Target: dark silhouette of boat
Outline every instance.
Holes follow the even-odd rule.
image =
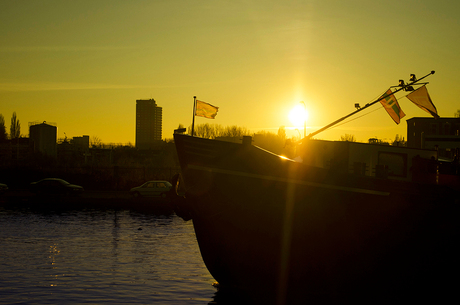
[[[230,295],[236,294],[252,303],[296,304],[309,302],[336,303],[366,301],[370,303],[423,300],[430,298],[437,300],[453,295],[456,290],[456,281],[451,279],[458,274],[459,208],[458,193],[450,187],[439,184],[434,156],[436,152],[399,147],[356,143],[304,140],[301,148],[304,162],[297,162],[274,154],[251,144],[251,137],[245,137],[242,144],[199,138],[175,133],[174,138],[182,171],[179,196],[173,198],[176,213],[187,220],[192,219],[197,239],[203,259],[212,276],[218,281],[220,289]]]

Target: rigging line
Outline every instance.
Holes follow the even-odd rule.
[[[335,125],[337,126],[340,126],[350,122],[367,115],[372,113],[382,108],[376,108],[376,109],[369,112],[363,114],[357,117],[344,122],[340,124]],[[372,102],[383,96],[387,91],[383,91],[383,92],[379,94],[368,102],[365,106],[366,106]],[[333,127],[330,128],[334,128],[334,125]],[[399,100],[398,98],[397,100]]]
[[[385,109],[384,107],[380,107],[368,112],[363,114],[359,116],[344,122],[336,125],[330,128],[332,129],[336,127],[340,126],[353,121],[360,118],[372,113],[379,110],[384,109]],[[398,100],[398,101],[403,98],[407,96],[408,94],[396,99]]]
[[[367,104],[363,107],[357,107],[357,110],[354,111],[345,116],[340,118],[329,124],[311,133],[307,136],[300,140],[302,142],[309,139],[322,132],[336,125],[341,122],[345,121],[348,118],[364,110],[382,100],[388,96],[384,95],[373,102]],[[395,87],[400,87],[394,91],[391,90],[391,86],[389,90],[392,95],[403,90],[408,91],[413,89],[412,85],[418,85],[420,81],[431,75],[435,73],[433,69],[430,73],[417,80],[417,79],[412,80],[406,85],[401,83],[401,85]],[[415,78],[411,76],[412,79]]]
[[[340,126],[353,121],[360,118],[372,113],[381,109],[382,108],[378,108],[376,109],[371,111],[367,113],[362,114],[362,115],[349,120],[344,122],[340,124],[335,125],[338,126]],[[332,128],[334,128],[333,126]]]
[[[350,122],[367,115],[380,109],[381,108],[377,108],[377,109],[371,111],[363,114],[359,116],[344,122],[336,125],[330,128],[332,129],[339,126],[343,125]],[[366,104],[367,105],[373,101],[374,101],[383,95],[387,91],[382,91],[384,92],[380,94],[376,96],[376,97]]]

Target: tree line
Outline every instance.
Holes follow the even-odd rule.
[[[20,129],[20,123],[17,117],[16,112],[13,112],[11,119],[10,130],[9,138],[8,135],[6,127],[4,117],[1,113],[0,115],[0,141],[4,141],[8,139],[15,139],[20,137],[21,136]]]
[[[224,126],[217,124],[211,124],[205,123],[207,124],[200,124],[195,126],[193,132],[194,136],[210,139],[214,139],[220,137],[239,137],[246,136],[251,134],[247,128],[234,125],[230,126]],[[192,129],[190,125],[187,129],[187,134],[192,135]],[[179,129],[184,128],[182,124],[179,124]]]

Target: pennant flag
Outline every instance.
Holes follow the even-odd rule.
[[[389,90],[383,95],[382,96],[380,101],[388,113],[398,125],[400,123],[400,119],[404,117],[406,115],[405,114],[400,107],[395,97],[392,93],[391,89],[387,89]]]
[[[218,107],[212,105],[198,100],[196,100],[196,105],[195,116],[199,116],[207,118],[214,119],[217,114],[218,110]]]
[[[407,98],[419,107],[430,114],[437,119],[440,116],[437,114],[437,110],[432,101],[427,91],[426,85],[424,85],[406,96]]]

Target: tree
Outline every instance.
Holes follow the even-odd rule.
[[[231,126],[227,126],[223,132],[224,133],[219,136],[232,137],[241,137],[247,135],[249,135],[249,131],[244,127],[239,127],[235,125]]]
[[[205,124],[201,124],[196,126],[194,131],[194,135],[198,137],[209,139],[214,139],[216,136],[216,127],[207,123]]]
[[[395,139],[392,143],[393,146],[406,146],[406,142],[403,136],[396,134]]]
[[[5,125],[5,121],[3,116],[4,115],[0,114],[0,142],[7,140],[7,134]]]
[[[278,137],[279,137],[283,140],[287,139],[286,138],[286,133],[285,126],[280,126],[280,128],[278,130]]]
[[[456,118],[460,118],[460,110],[459,108],[455,114],[454,112],[454,117]]]
[[[205,123],[207,124],[199,124],[194,127],[194,136],[211,139],[215,139],[217,137],[241,137],[247,135],[249,135],[249,131],[244,127],[239,127],[235,125],[231,126],[226,126],[225,128],[218,124],[211,124]],[[191,134],[191,126],[188,129],[188,134]]]
[[[12,139],[16,139],[20,137],[20,123],[18,119],[17,120],[16,111],[15,113],[14,111],[11,119],[10,134],[10,138]]]
[[[355,136],[350,134],[346,134],[340,137],[340,141],[356,142]]]
[[[98,147],[102,145],[102,140],[97,136],[92,136],[90,139],[90,146],[93,147]]]

